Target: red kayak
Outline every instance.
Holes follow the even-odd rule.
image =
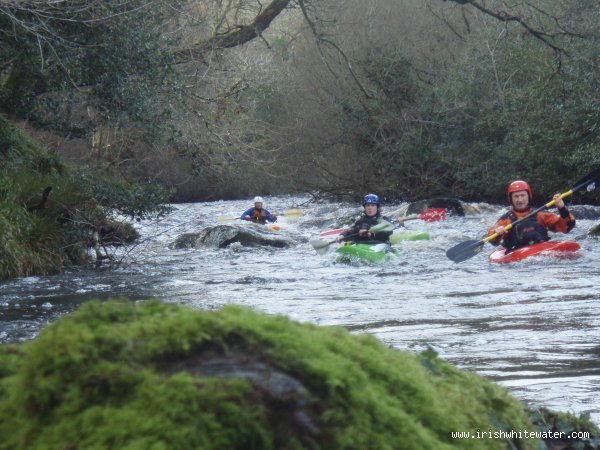
[[[576,242],[570,241],[560,241],[556,242],[548,241],[519,248],[506,254],[506,249],[503,248],[495,251],[489,257],[489,262],[500,263],[508,263],[522,260],[529,257],[542,254],[560,258],[569,258],[575,256],[574,252],[578,251],[580,249],[580,245]]]

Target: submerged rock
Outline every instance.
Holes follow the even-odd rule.
[[[230,306],[216,312],[204,312],[153,301],[135,303],[123,300],[104,303],[93,301],[47,327],[34,341],[0,348],[0,449],[114,449],[118,448],[211,449],[465,449],[542,449],[536,439],[453,439],[452,432],[535,430],[522,406],[507,390],[474,374],[461,371],[438,359],[432,350],[419,355],[390,349],[370,335],[353,335],[341,327],[320,327]]]
[[[204,246],[210,246],[223,248],[237,242],[244,246],[270,246],[280,248],[288,248],[293,247],[297,244],[292,240],[281,235],[280,232],[272,231],[262,225],[250,224],[242,225],[220,225],[213,227],[206,228],[198,233],[187,233],[180,236],[169,246],[174,249],[185,248],[198,248]]]

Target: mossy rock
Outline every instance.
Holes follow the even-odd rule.
[[[151,301],[135,303],[123,300],[104,303],[93,301],[45,328],[36,339],[23,344],[0,347],[0,449],[301,449],[530,449],[539,448],[535,440],[452,439],[452,431],[499,430],[534,430],[521,404],[507,390],[472,373],[460,371],[437,358],[432,351],[418,355],[390,349],[370,335],[351,335],[345,328],[296,323],[282,316],[272,316],[233,306],[212,313]]]

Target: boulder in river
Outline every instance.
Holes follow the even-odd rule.
[[[600,207],[592,205],[567,205],[568,209],[574,216],[576,220],[596,220],[600,219]]]
[[[183,248],[199,248],[203,246],[208,246],[224,248],[236,242],[244,246],[270,246],[280,248],[288,248],[293,247],[297,244],[291,239],[281,235],[282,232],[272,231],[263,226],[249,223],[241,225],[219,225],[204,229],[198,233],[188,233],[180,235],[169,247],[174,249]]]
[[[521,403],[503,388],[475,374],[459,370],[439,359],[431,349],[418,355],[391,349],[370,335],[354,335],[342,327],[321,327],[230,305],[213,313],[155,301],[135,302],[124,300],[107,302],[93,301],[45,328],[35,340],[19,345],[0,346],[0,449],[114,449],[118,448],[213,449],[489,449],[544,449],[536,439],[487,437],[479,439],[452,437],[454,432],[503,431],[536,431]]]

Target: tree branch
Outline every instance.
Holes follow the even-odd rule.
[[[566,50],[552,43],[550,39],[552,35],[532,26],[525,20],[522,17],[514,15],[505,11],[493,11],[473,0],[441,0],[444,1],[450,1],[462,5],[470,5],[485,14],[502,22],[516,22],[530,34],[542,42],[556,52],[559,53],[567,54]]]
[[[174,55],[178,63],[182,63],[192,60],[202,59],[208,51],[220,49],[231,48],[247,43],[260,36],[264,30],[268,28],[273,20],[277,17],[288,7],[292,0],[273,0],[264,10],[257,15],[251,23],[238,27],[232,31],[211,37],[210,39],[191,48],[179,51]]]

